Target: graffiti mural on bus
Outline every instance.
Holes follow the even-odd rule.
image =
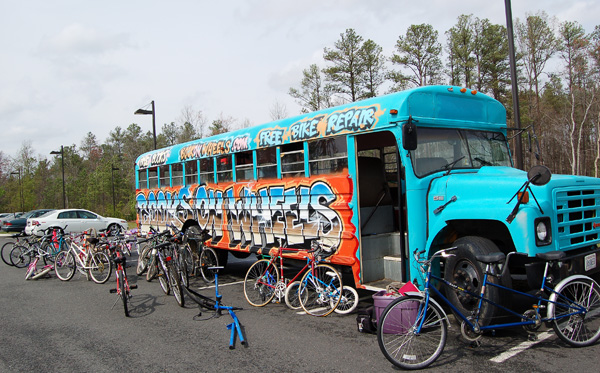
[[[168,222],[173,222],[180,226],[190,219],[195,220],[202,229],[207,229],[214,245],[253,251],[259,248],[273,247],[282,244],[292,247],[310,248],[310,241],[318,238],[324,241],[334,251],[338,248],[342,239],[342,232],[349,230],[350,220],[350,210],[347,199],[351,197],[351,181],[347,178],[332,178],[328,180],[318,179],[312,180],[306,179],[291,186],[284,183],[261,183],[231,184],[220,187],[202,185],[193,187],[165,188],[156,193],[146,190],[139,191],[137,197],[137,206],[141,224],[158,225],[164,226]]]

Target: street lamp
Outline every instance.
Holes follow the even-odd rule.
[[[157,149],[156,136],[155,115],[155,108],[154,99],[151,103],[152,110],[140,109],[134,112],[134,115],[152,115],[153,136],[154,144],[154,149]]]
[[[111,176],[112,190],[113,208],[113,214],[116,214],[115,191],[114,180],[114,171],[116,171],[121,170],[118,168],[111,164]]]
[[[24,207],[23,190],[22,182],[21,177],[21,169],[16,170],[18,171],[14,171],[9,174],[12,175],[18,175],[19,184],[20,190],[21,208],[21,211],[25,211]]]
[[[60,154],[61,155],[62,175],[63,195],[63,208],[66,208],[66,201],[65,182],[64,163],[64,148],[62,144],[61,146],[61,150],[59,151],[51,151],[50,154],[52,155],[56,155]]]

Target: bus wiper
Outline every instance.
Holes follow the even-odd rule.
[[[480,165],[487,166],[492,166],[492,163],[484,159],[479,157],[472,158],[482,164]]]
[[[453,169],[456,164],[460,161],[466,157],[464,156],[461,157],[443,166],[442,169],[449,170],[443,175],[446,176],[453,170]]]

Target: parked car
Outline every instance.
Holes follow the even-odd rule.
[[[0,229],[1,229],[4,222],[5,221],[11,220],[17,218],[24,213],[22,212],[15,212],[13,213],[0,213]]]
[[[8,232],[23,232],[26,226],[27,218],[35,218],[45,214],[54,210],[50,209],[39,209],[37,210],[33,210],[23,214],[18,217],[14,219],[5,221],[2,225],[2,229]]]
[[[62,228],[67,233],[77,233],[89,230],[93,228],[97,231],[106,230],[113,234],[123,231],[127,229],[127,222],[122,219],[104,217],[88,210],[78,209],[62,209],[53,211],[37,218],[29,220],[25,232],[27,234],[43,235],[45,230],[49,228],[58,227]]]

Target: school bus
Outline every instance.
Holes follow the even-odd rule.
[[[514,168],[507,140],[506,110],[501,103],[478,91],[452,86],[426,86],[344,105],[172,146],[142,154],[136,161],[136,193],[138,224],[142,231],[172,223],[184,230],[207,230],[211,238],[204,243],[218,252],[222,264],[229,252],[237,256],[266,253],[281,245],[309,249],[312,241],[319,238],[331,250],[326,260],[346,273],[343,283],[377,291],[393,281],[423,283],[412,253],[425,250],[426,256],[441,247],[457,246],[458,250],[439,267],[446,278],[464,288],[476,290],[481,283],[483,268],[474,255],[501,251],[507,253],[514,251],[528,254],[511,263],[501,282],[509,287],[540,270],[535,253],[560,250],[568,254],[558,276],[576,273],[594,274],[600,247],[600,179],[580,176],[554,175],[539,165],[533,174]],[[459,308],[470,309],[474,300],[459,294],[450,294],[451,301]],[[299,259],[301,254],[288,254]]]

